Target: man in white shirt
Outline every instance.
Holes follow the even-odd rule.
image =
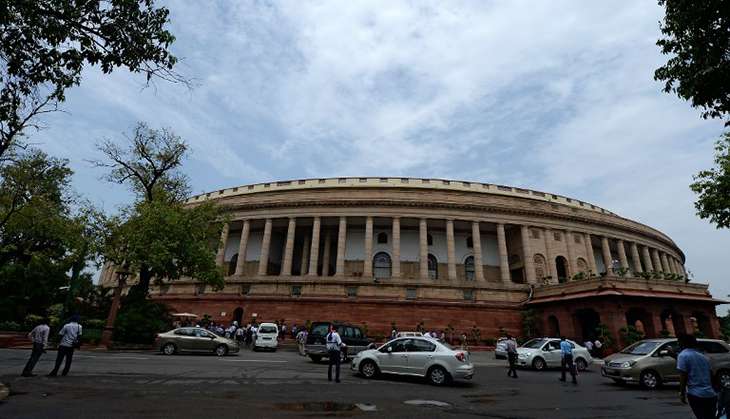
[[[54,368],[48,375],[50,377],[55,377],[61,364],[65,360],[65,364],[62,372],[62,376],[66,376],[68,374],[72,361],[74,350],[76,347],[80,347],[80,341],[82,333],[82,326],[78,323],[79,319],[79,315],[75,314],[71,317],[70,322],[63,326],[59,333],[62,337],[58,348],[58,352]]]
[[[340,369],[341,357],[340,350],[341,352],[342,341],[339,335],[335,329],[334,325],[330,325],[330,330],[326,337],[326,347],[328,354],[329,361],[328,372],[328,381],[332,381],[332,368],[334,364],[336,367],[336,371],[335,382],[340,383]]]
[[[26,377],[36,376],[32,372],[39,359],[44,352],[47,345],[50,328],[49,328],[47,319],[44,317],[41,321],[27,336],[33,342],[33,347],[31,355],[21,375],[21,376]]]

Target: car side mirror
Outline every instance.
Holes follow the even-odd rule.
[[[387,351],[388,353],[392,353],[392,349],[393,351],[392,347],[388,346],[390,347],[387,347]]]
[[[668,350],[662,350],[659,352],[659,356],[662,357],[670,356],[670,351]]]

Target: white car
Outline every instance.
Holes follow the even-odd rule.
[[[455,379],[471,379],[474,374],[475,367],[470,361],[468,352],[455,350],[446,344],[429,337],[414,337],[395,338],[376,349],[371,349],[360,352],[352,361],[351,370],[367,378],[372,378],[381,373],[390,374],[419,376],[427,378],[429,382],[435,385],[444,385]]]
[[[279,331],[278,326],[274,323],[261,323],[258,328],[255,339],[253,343],[253,350],[256,351],[259,349],[269,349],[275,351],[278,346],[278,337]]]
[[[530,367],[536,370],[543,370],[547,368],[561,367],[561,361],[560,338],[536,338],[530,340],[523,345],[517,348],[518,358],[518,365],[525,367]],[[573,348],[573,357],[576,368],[580,371],[585,371],[592,362],[592,358],[587,349],[571,340],[567,340]]]

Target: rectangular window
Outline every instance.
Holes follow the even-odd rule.
[[[468,187],[472,186],[471,185],[471,183],[469,182],[462,182],[463,186]]]
[[[411,300],[412,300],[416,299],[417,293],[417,292],[416,288],[407,288],[406,291],[406,299]]]
[[[241,294],[244,295],[249,295],[250,293],[251,285],[249,284],[245,284],[241,286]]]
[[[343,184],[341,183],[346,183],[346,178],[339,178],[338,181],[338,183]]]
[[[326,179],[320,179],[319,178],[318,183],[322,184],[326,183]]]
[[[450,185],[450,181],[446,180],[444,180],[442,181],[443,185]]]
[[[474,290],[470,289],[466,289],[464,290],[463,291],[463,299],[467,301],[474,301]]]
[[[577,234],[575,234],[574,237],[574,241],[576,244],[580,244],[582,241],[581,236]]]
[[[305,184],[306,182],[306,180],[298,180],[298,184]]]
[[[281,182],[277,182],[277,186],[286,186],[291,184],[291,181],[279,181]]]
[[[388,182],[388,178],[380,178],[380,182],[382,183],[386,183]]]
[[[556,231],[555,233],[554,231],[554,240],[557,241],[561,241],[562,239],[562,235],[561,233]]]
[[[296,297],[301,296],[301,286],[299,285],[293,285],[291,288],[291,296],[292,296]]]
[[[347,287],[346,288],[346,293],[347,297],[351,297],[352,298],[357,296],[358,287],[354,286],[349,286]]]
[[[534,229],[530,229],[530,234],[533,239],[539,239],[540,237],[540,231],[536,229],[532,228]]]
[[[361,183],[365,183],[367,182],[367,178],[359,178],[359,182]]]
[[[409,179],[407,178],[401,178],[401,183],[409,183]]]

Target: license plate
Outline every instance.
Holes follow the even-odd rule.
[[[265,337],[262,339],[267,340],[271,340],[271,338],[269,337]]]

